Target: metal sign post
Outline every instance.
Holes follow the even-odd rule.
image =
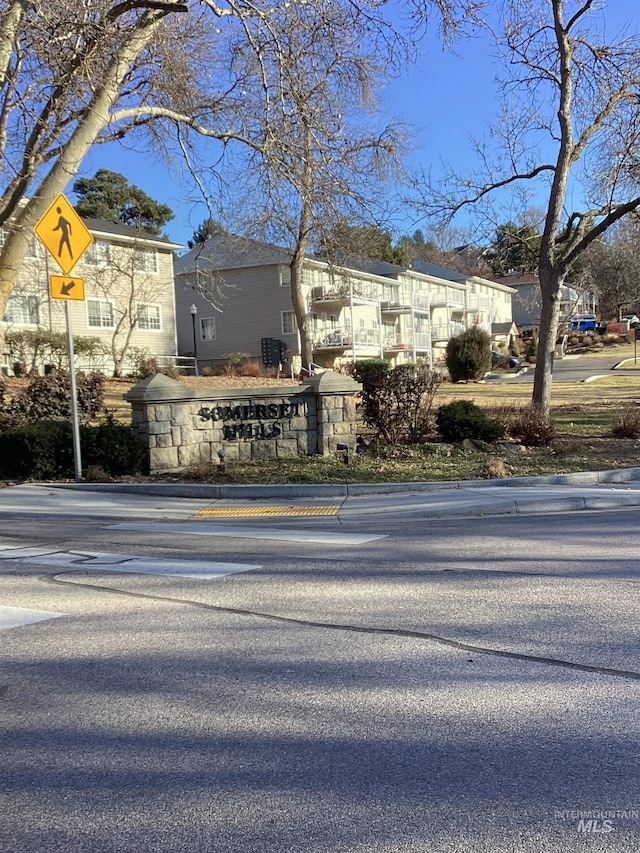
[[[63,272],[64,276],[49,275],[50,296],[55,299],[63,299],[66,303],[65,307],[70,381],[71,407],[71,421],[73,437],[75,480],[79,483],[82,479],[82,469],[77,392],[74,358],[75,358],[69,305],[69,301],[81,301],[85,299],[83,279],[68,276],[70,272],[93,241],[93,238],[83,222],[64,195],[60,194],[35,226],[35,233]]]
[[[77,483],[82,481],[82,468],[79,423],[79,416],[76,380],[74,365],[74,349],[73,338],[69,306],[68,300],[65,305],[67,333],[68,353],[70,368],[71,419],[72,423],[75,479]]]

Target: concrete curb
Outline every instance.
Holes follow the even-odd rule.
[[[257,499],[338,498],[401,493],[417,493],[459,490],[479,490],[488,487],[518,488],[549,485],[588,485],[625,483],[640,480],[640,467],[593,472],[580,472],[539,477],[517,477],[501,479],[462,481],[441,481],[386,483],[321,484],[291,484],[269,485],[254,484],[228,485],[169,483],[49,483],[48,488],[83,490],[97,492],[212,500]],[[536,499],[541,506],[548,506],[549,500]],[[584,508],[585,498],[579,498],[583,505],[578,508]],[[506,499],[513,505],[514,500]],[[522,508],[521,499],[518,503]]]

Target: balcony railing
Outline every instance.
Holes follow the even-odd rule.
[[[433,326],[431,336],[433,341],[439,341],[448,340],[451,338],[456,336],[465,330],[465,327],[463,323],[450,322]]]
[[[467,300],[466,313],[478,313],[480,312],[489,313],[491,309],[491,301],[490,297],[478,295],[479,294],[469,294]]]

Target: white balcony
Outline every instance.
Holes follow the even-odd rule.
[[[441,324],[433,326],[431,334],[432,341],[448,341],[449,339],[458,335],[464,331],[465,327],[463,323],[449,322],[450,323]]]

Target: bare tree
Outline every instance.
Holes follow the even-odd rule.
[[[302,364],[307,365],[312,362],[312,337],[308,322],[308,307],[303,288],[303,264],[309,250],[322,248],[328,260],[338,266],[345,256],[340,245],[332,255],[330,238],[342,222],[355,226],[380,225],[383,209],[392,191],[387,179],[398,172],[404,129],[398,122],[376,127],[376,92],[384,77],[408,57],[408,44],[381,16],[379,2],[340,3],[318,0],[312,4],[292,5],[280,13],[278,33],[264,31],[253,38],[249,50],[237,46],[237,62],[243,63],[248,83],[246,95],[253,98],[250,119],[259,129],[258,135],[262,140],[238,166],[238,181],[244,188],[243,204],[235,194],[233,202],[243,217],[242,232],[287,244],[291,251],[291,298],[300,338]],[[458,2],[421,3],[423,12],[427,9],[460,10]],[[443,14],[440,21],[449,26],[449,18]]]
[[[278,13],[278,3],[239,0],[205,1],[190,4],[174,0],[89,0],[80,4],[73,0],[0,0],[0,222],[9,229],[0,256],[0,315],[3,314],[27,249],[34,225],[77,172],[91,145],[145,132],[166,137],[166,124],[189,126],[202,135],[226,144],[234,138],[255,145],[238,118],[240,81],[234,76],[229,59],[229,31],[239,30],[250,43],[252,28],[268,27]]]
[[[617,222],[640,206],[639,160],[640,118],[640,36],[622,33],[616,38],[605,38],[604,25],[606,10],[592,0],[511,0],[501,5],[502,33],[492,33],[506,60],[501,88],[505,101],[500,123],[492,129],[492,149],[477,145],[481,165],[477,175],[461,177],[452,173],[446,176],[447,191],[432,185],[422,211],[447,222],[469,204],[486,213],[494,205],[511,201],[524,187],[533,185],[547,198],[538,262],[542,301],[539,344],[532,403],[547,412],[550,407],[553,359],[559,318],[561,288],[569,271],[589,246]],[[577,210],[569,207],[580,196],[584,201]]]
[[[145,269],[144,261],[147,256],[142,235],[137,235],[131,243],[124,244],[112,243],[108,245],[108,257],[92,267],[86,266],[84,274],[88,299],[96,298],[108,307],[109,314],[107,318],[109,322],[103,329],[109,336],[105,349],[113,363],[113,376],[122,376],[123,369],[135,343],[134,336],[139,329],[161,331],[162,307],[166,311],[170,304],[170,283],[165,276],[156,272],[151,273]]]
[[[189,157],[194,137],[213,140],[209,162],[216,162],[237,141],[255,153],[257,163],[271,165],[274,184],[289,185],[289,198],[305,199],[296,230],[303,244],[309,234],[311,163],[307,153],[333,178],[323,188],[337,198],[342,190],[340,163],[358,157],[362,169],[373,170],[378,153],[396,146],[388,131],[351,136],[342,131],[339,104],[349,102],[351,86],[354,100],[364,102],[375,50],[380,64],[392,63],[398,42],[378,0],[151,0],[0,0],[0,222],[10,229],[0,255],[0,316],[14,287],[35,223],[78,171],[87,152],[95,144],[143,134],[171,158],[177,147]],[[410,9],[419,16],[432,7],[439,10],[443,24],[453,26],[468,0],[406,0]],[[302,309],[294,290],[293,297],[303,324]]]
[[[586,253],[585,262],[585,277],[589,278],[591,288],[598,292],[600,312],[604,319],[618,320],[624,313],[637,313],[640,308],[640,223],[635,215],[624,220],[607,234],[607,238],[594,241]]]

